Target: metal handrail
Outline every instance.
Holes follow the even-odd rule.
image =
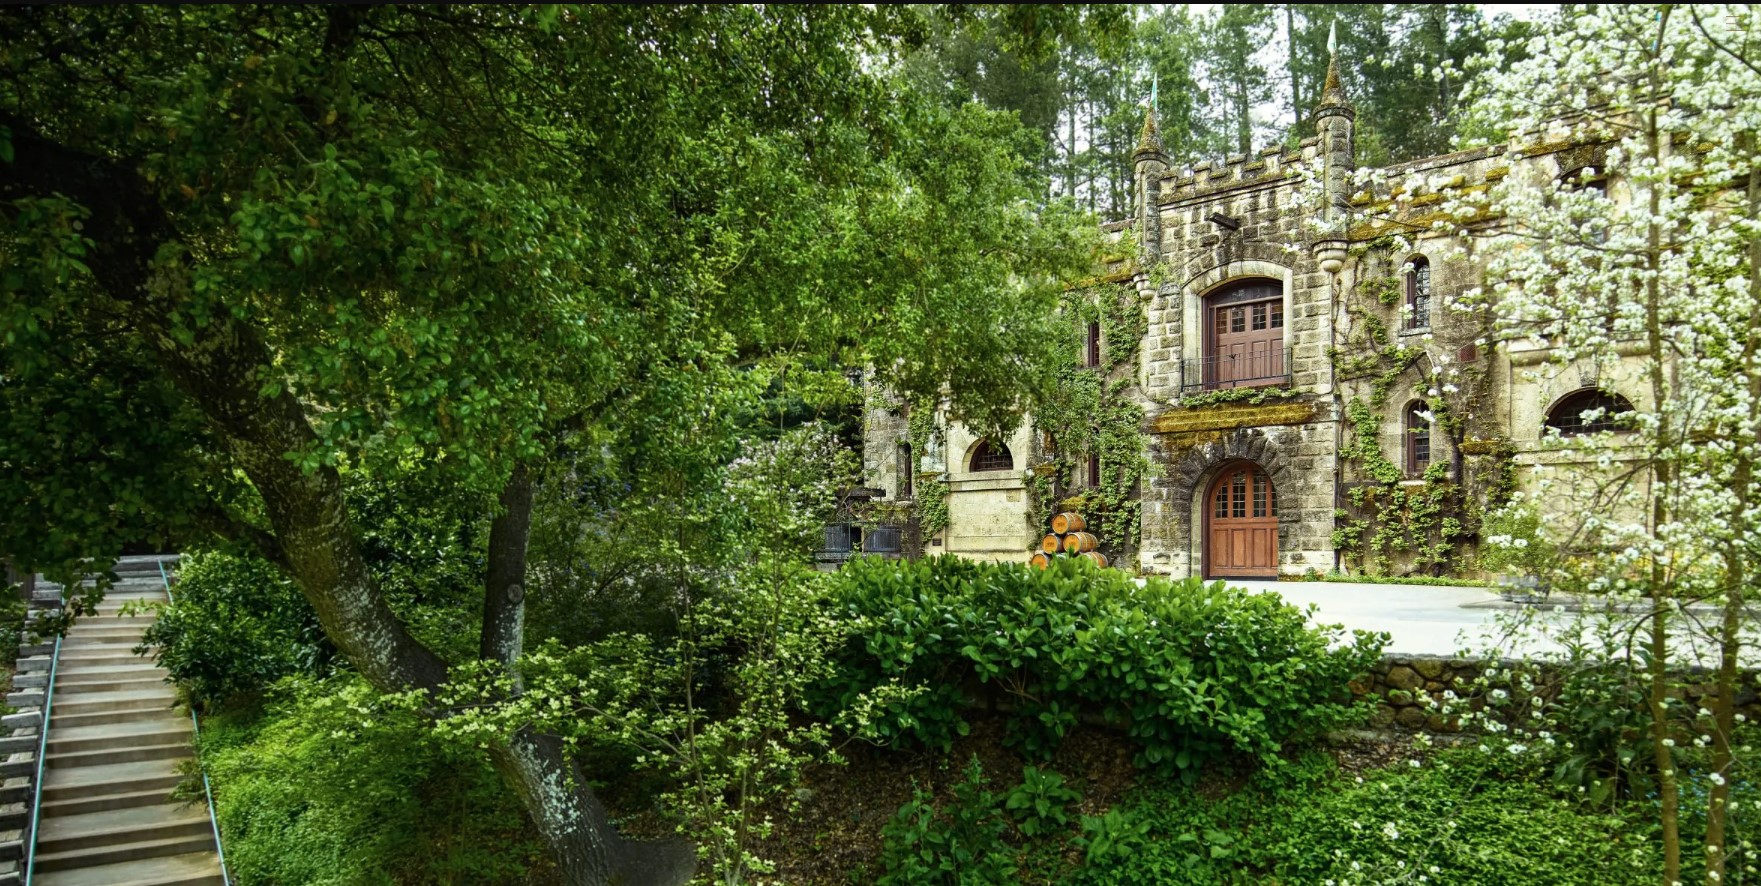
[[[222,839],[212,795],[210,782],[204,767],[201,762],[199,749],[200,735],[199,718],[193,703],[190,710],[195,739],[198,743],[197,763],[202,779],[211,825],[215,838],[216,852],[224,883],[229,886],[231,882],[225,859]],[[168,603],[174,603],[174,597],[163,560],[155,560],[166,592]]]
[[[52,652],[48,676],[45,688],[41,720],[39,724],[39,744],[36,760],[36,771],[33,783],[31,814],[23,884],[29,886],[33,882],[35,857],[45,766],[47,737],[52,711],[53,694],[62,637],[57,635]]]
[[[1287,346],[1244,355],[1213,355],[1181,361],[1180,387],[1183,395],[1215,390],[1289,384],[1292,378],[1291,348]]]

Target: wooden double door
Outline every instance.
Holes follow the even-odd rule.
[[[1210,487],[1205,500],[1205,573],[1207,577],[1276,577],[1278,524],[1276,493],[1268,476],[1256,464],[1244,462],[1225,467]]]
[[[1285,321],[1281,291],[1277,284],[1256,281],[1239,285],[1206,301],[1209,318],[1205,383],[1210,390],[1281,383],[1286,376],[1284,341]]]

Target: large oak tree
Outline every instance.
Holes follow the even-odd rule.
[[[1054,292],[1086,255],[1069,217],[1033,202],[1018,119],[921,99],[902,86],[891,61],[922,13],[855,7],[580,7],[8,7],[0,11],[0,386],[0,550],[41,569],[70,568],[150,532],[223,538],[277,563],[295,579],[338,651],[382,691],[438,690],[453,664],[414,638],[373,580],[343,490],[349,472],[435,471],[492,515],[479,656],[514,669],[520,657],[532,478],[565,436],[688,448],[728,379],[871,367],[896,391],[933,393],[952,383],[955,410],[973,424],[1002,424],[1057,364],[1064,338],[1048,331]],[[526,730],[490,749],[571,883],[682,883],[693,864],[689,846],[623,841],[556,739]]]

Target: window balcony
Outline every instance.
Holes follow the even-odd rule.
[[[1204,392],[1249,387],[1289,386],[1291,382],[1290,347],[1284,347],[1248,353],[1216,355],[1182,361],[1180,385],[1182,395],[1191,395]]]

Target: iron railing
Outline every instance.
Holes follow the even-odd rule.
[[[26,838],[26,856],[23,881],[24,886],[30,886],[34,881],[34,869],[43,787],[48,732],[52,713],[52,706],[59,655],[62,644],[62,636],[57,636],[53,646],[41,713],[35,775],[32,788],[31,819]]]
[[[1188,395],[1207,391],[1249,387],[1289,385],[1291,380],[1290,348],[1286,347],[1246,354],[1216,355],[1182,361],[1180,382],[1182,395]]]

